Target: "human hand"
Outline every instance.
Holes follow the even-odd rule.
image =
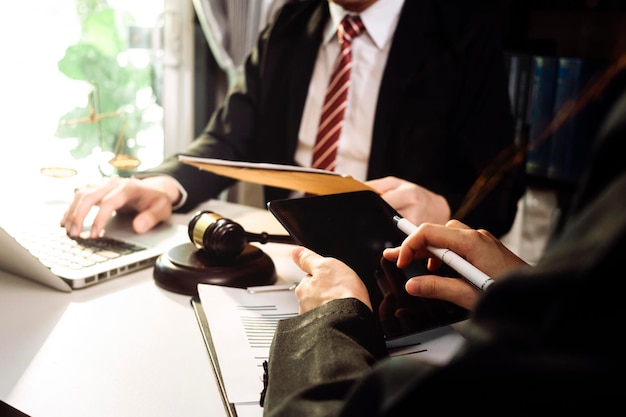
[[[334,258],[322,256],[304,247],[296,247],[292,252],[292,259],[306,274],[295,289],[295,293],[299,303],[299,314],[304,313],[335,299],[348,298],[355,298],[360,300],[372,310],[371,303],[367,289],[364,283],[354,271],[344,263]]]
[[[505,245],[486,230],[470,228],[466,225],[456,220],[450,220],[445,226],[431,223],[423,223],[410,235],[405,239],[400,247],[386,249],[383,254],[386,259],[395,262],[399,268],[405,268],[416,259],[429,258],[428,269],[433,272],[441,266],[441,260],[432,256],[426,247],[448,248],[455,252],[495,280],[501,275],[527,264],[508,249]],[[433,275],[423,275],[410,278],[405,285],[406,290],[410,295],[446,300],[468,309],[472,309],[481,294],[476,288],[464,279],[454,279]]]
[[[134,210],[138,212],[132,223],[135,233],[143,233],[151,229],[162,221],[166,220],[172,215],[172,203],[179,198],[179,191],[174,181],[166,176],[155,176],[142,179],[128,178],[113,178],[100,186],[78,190],[60,222],[70,236],[77,236],[81,233],[84,220],[92,207],[98,206],[98,212],[94,218],[90,233],[90,237],[94,238],[99,236],[107,222],[116,211],[127,211]]]
[[[444,197],[414,183],[392,176],[366,181],[365,183],[378,192],[384,200],[405,218],[418,225],[424,222],[443,224],[449,220],[451,215],[451,210],[448,203]]]

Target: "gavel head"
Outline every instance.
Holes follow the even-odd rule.
[[[189,223],[188,228],[188,235],[191,241],[198,249],[203,250],[210,255],[219,258],[234,258],[240,255],[248,243],[245,231],[241,225],[216,213],[207,210],[203,210],[195,213]]]

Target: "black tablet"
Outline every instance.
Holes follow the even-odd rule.
[[[392,217],[399,214],[373,191],[351,192],[272,201],[267,204],[269,210],[300,245],[304,246],[322,255],[337,258],[355,270],[367,286],[375,314],[387,339],[391,340],[461,321],[468,317],[468,311],[450,302],[411,296],[403,288],[408,277],[426,273],[426,260],[415,261],[409,268],[401,270],[381,256],[384,248],[399,246],[406,236],[398,230]],[[447,276],[459,276],[450,269],[445,271]]]

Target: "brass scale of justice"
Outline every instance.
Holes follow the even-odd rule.
[[[116,169],[125,170],[134,168],[140,165],[141,161],[137,158],[127,155],[123,153],[124,137],[125,130],[127,123],[127,116],[124,115],[123,123],[114,148],[114,157],[107,162]],[[88,100],[88,115],[84,118],[65,120],[59,121],[63,125],[72,125],[86,123],[98,123],[104,119],[116,117],[123,115],[123,111],[119,111],[104,113],[98,113],[96,107],[96,100],[94,96],[97,94],[97,88],[94,84],[94,89],[89,93]],[[40,170],[43,175],[54,177],[70,177],[77,174],[75,169],[63,167],[45,167]],[[102,133],[99,129],[99,141],[102,146]]]

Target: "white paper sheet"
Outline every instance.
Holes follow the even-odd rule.
[[[262,416],[262,409],[259,405],[260,393],[263,388],[263,362],[268,359],[270,346],[278,321],[298,315],[298,304],[294,292],[286,286],[276,286],[276,291],[267,291],[268,286],[259,291],[205,284],[199,284],[198,289],[199,297],[208,322],[214,347],[218,360],[228,400],[235,405],[236,410],[247,417]],[[445,326],[415,335],[404,341],[411,346],[390,348],[390,355],[395,356],[414,355],[421,359],[437,363],[446,363],[461,345],[463,338],[452,326]]]
[[[297,315],[298,305],[293,291],[283,289],[278,291],[252,293],[244,289],[204,284],[199,284],[198,289],[199,296],[208,321],[213,342],[219,363],[228,399],[231,403],[259,403],[260,394],[262,390],[263,362],[268,359],[270,345],[279,320]]]

